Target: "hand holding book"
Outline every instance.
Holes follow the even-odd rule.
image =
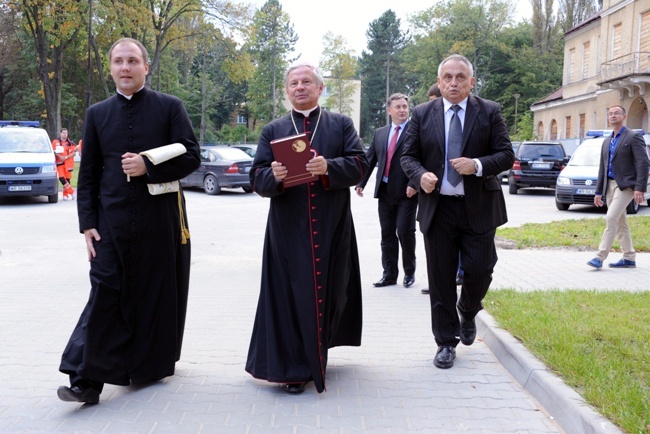
[[[275,173],[275,169],[280,169],[284,166],[287,172],[282,181],[285,188],[309,182],[317,179],[317,175],[312,174],[307,168],[309,161],[318,156],[318,153],[310,147],[310,142],[305,133],[274,140],[270,142],[274,157],[277,163],[272,165],[275,176],[284,174],[282,173]]]

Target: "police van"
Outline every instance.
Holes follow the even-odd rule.
[[[58,202],[58,181],[56,168],[55,155],[47,132],[41,128],[38,121],[0,121],[0,196],[47,196],[49,204]]]

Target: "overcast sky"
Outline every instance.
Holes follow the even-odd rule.
[[[370,0],[361,2],[357,0],[329,0],[319,1],[297,0],[280,0],[284,12],[288,14],[299,39],[296,45],[296,51],[302,54],[301,61],[306,61],[318,65],[322,50],[322,37],[327,31],[331,31],[334,35],[342,35],[345,39],[349,48],[358,56],[367,46],[366,32],[370,22],[380,17],[386,10],[390,9],[394,11],[404,27],[407,25],[409,15],[420,12],[435,4],[435,1],[415,0]],[[516,0],[517,22],[523,17],[530,20],[532,13],[532,8],[528,0]],[[240,0],[241,3],[251,3],[258,10],[267,0]]]

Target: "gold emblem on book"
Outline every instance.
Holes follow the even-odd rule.
[[[306,148],[306,142],[302,140],[297,140],[293,142],[292,147],[295,152],[303,152]]]

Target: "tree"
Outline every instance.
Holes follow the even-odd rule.
[[[17,85],[20,76],[14,72],[16,72],[14,67],[20,59],[20,46],[16,26],[17,22],[16,11],[4,4],[0,4],[0,119],[4,118],[5,108],[5,103],[10,93]]]
[[[249,84],[248,92],[249,108],[255,119],[266,123],[278,117],[278,112],[284,112],[281,96],[283,89],[283,82],[281,75],[290,61],[288,57],[293,50],[298,39],[289,18],[288,14],[284,12],[278,0],[267,0],[260,10],[255,13],[252,24],[249,30],[249,38],[248,49],[255,64],[255,71],[252,79]]]
[[[64,53],[67,47],[76,41],[79,30],[78,21],[82,21],[88,6],[87,2],[79,0],[59,0],[55,1],[43,0],[20,0],[19,6],[24,18],[24,24],[35,45],[38,68],[38,74],[41,81],[46,111],[46,129],[50,135],[56,136],[61,128],[61,99],[63,84]]]
[[[354,93],[356,88],[352,80],[356,77],[357,61],[350,50],[347,49],[345,39],[340,35],[335,36],[332,32],[327,32],[323,38],[324,51],[320,62],[323,73],[329,77],[324,81],[329,92],[329,96],[324,106],[329,109],[350,116],[353,110],[352,106]]]
[[[563,32],[565,32],[577,25],[583,22],[589,17],[596,12],[598,6],[594,0],[559,0],[559,5],[558,18]]]
[[[400,21],[390,8],[377,19],[371,22],[366,33],[368,41],[367,47],[369,51],[364,50],[359,61],[359,68],[362,81],[362,99],[361,133],[363,137],[370,138],[375,129],[389,122],[388,115],[385,109],[385,105],[388,98],[394,92],[405,92],[405,79],[400,56],[411,37],[400,29]]]

